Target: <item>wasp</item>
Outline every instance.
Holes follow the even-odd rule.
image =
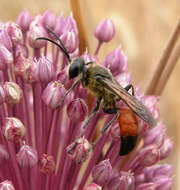
[[[59,43],[48,38],[44,37],[37,38],[36,40],[45,40],[49,41],[59,47],[60,49],[66,56],[70,65],[68,72],[70,80],[79,77],[79,79],[73,83],[71,87],[66,93],[64,97],[60,101],[59,107],[63,103],[64,99],[75,86],[80,83],[86,88],[92,92],[97,98],[96,105],[92,112],[82,127],[84,131],[92,118],[98,111],[102,102],[102,112],[109,114],[115,114],[111,121],[107,123],[101,131],[101,135],[106,131],[113,122],[117,119],[119,120],[121,135],[121,146],[119,154],[124,155],[128,154],[134,148],[136,144],[138,133],[138,121],[136,115],[138,116],[148,124],[155,127],[156,123],[148,109],[134,96],[134,87],[130,84],[123,88],[117,81],[109,70],[103,66],[94,62],[85,63],[85,61],[83,58],[79,57],[72,61],[68,52],[66,48],[61,40],[57,34],[50,28],[46,27],[48,31],[56,38]],[[124,108],[120,108],[116,107],[117,102],[121,100],[126,103],[130,109]],[[132,95],[128,92],[132,88]]]

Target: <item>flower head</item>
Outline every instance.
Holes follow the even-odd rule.
[[[55,189],[99,190],[106,189],[117,190],[121,189],[132,190],[154,189],[158,190],[171,188],[172,184],[172,166],[165,164],[159,165],[158,161],[167,158],[173,148],[173,142],[167,136],[163,123],[159,122],[155,128],[151,128],[133,113],[128,116],[129,109],[125,103],[117,98],[117,105],[122,112],[119,119],[115,118],[111,126],[113,114],[105,114],[101,108],[106,104],[105,100],[97,112],[98,103],[95,96],[91,97],[88,91],[84,87],[90,81],[86,80],[82,84],[68,78],[68,61],[81,57],[85,60],[87,68],[91,67],[92,62],[98,62],[112,72],[118,82],[124,87],[133,82],[128,69],[128,59],[123,50],[118,48],[108,54],[104,62],[98,59],[98,53],[103,42],[108,42],[114,37],[115,31],[112,21],[105,18],[96,28],[95,35],[99,42],[94,56],[86,50],[80,56],[79,51],[79,36],[77,26],[72,14],[66,18],[62,15],[57,18],[51,11],[46,11],[42,16],[38,15],[33,18],[28,11],[24,10],[19,16],[16,23],[12,22],[2,23],[0,32],[0,126],[4,126],[0,132],[1,139],[0,146],[0,163],[2,163],[0,173],[0,190],[7,190],[40,189]],[[139,87],[135,87],[135,97],[148,107],[155,119],[159,120],[159,111],[157,105],[157,98],[153,96],[146,96],[140,91]],[[127,157],[119,155],[119,151],[125,150],[133,144],[124,144],[123,134],[125,129],[132,131],[133,126],[132,139],[138,140],[142,138],[141,144]],[[41,37],[59,42],[62,41],[67,50],[57,47],[42,39],[36,40]],[[51,32],[48,27],[55,31],[56,37]],[[110,127],[107,131],[103,126]]]

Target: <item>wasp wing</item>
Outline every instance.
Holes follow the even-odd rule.
[[[143,120],[149,124],[151,126],[155,126],[156,124],[155,120],[153,119],[152,115],[148,109],[146,108],[144,104],[143,104],[136,98],[130,94],[114,79],[114,82],[112,79],[112,81],[104,77],[100,77],[99,79],[98,77],[98,81],[103,84],[104,87],[113,92],[128,105],[129,108]]]

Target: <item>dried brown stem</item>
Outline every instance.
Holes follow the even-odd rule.
[[[85,26],[83,18],[82,9],[81,5],[80,0],[70,0],[71,7],[73,15],[76,21],[79,33],[79,46],[80,54],[82,54],[86,49],[87,47],[89,51],[89,47],[87,37]]]
[[[170,57],[166,67],[165,67],[163,72],[161,76],[160,77],[159,81],[156,86],[156,88],[154,92],[155,95],[160,96],[162,93],[164,89],[171,74],[177,62],[180,55],[180,44],[178,44],[173,51],[173,53],[171,57]]]
[[[146,92],[146,94],[151,94],[156,95],[155,93],[157,90],[157,84],[158,84],[162,74],[165,68],[169,58],[174,48],[175,44],[178,39],[180,31],[180,18],[179,18],[177,23],[174,29],[171,34],[167,44],[164,49],[162,53],[156,70],[154,74]]]

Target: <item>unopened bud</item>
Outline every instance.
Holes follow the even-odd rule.
[[[75,51],[77,49],[78,45],[78,39],[74,31],[69,31],[71,32],[66,32],[61,35],[61,39],[63,42],[69,53],[71,53]]]
[[[154,183],[150,182],[148,183],[143,183],[138,185],[135,189],[136,190],[156,190],[156,186],[158,186]]]
[[[53,109],[57,108],[58,104],[59,105],[61,98],[65,96],[66,91],[63,85],[58,81],[52,81],[54,82],[50,82],[44,90],[42,95],[42,99],[47,106]]]
[[[87,115],[87,106],[84,100],[79,98],[72,100],[67,107],[67,113],[69,118],[74,120],[75,121],[79,122],[84,120]]]
[[[83,137],[81,138],[80,138],[75,142],[74,142],[67,147],[66,150],[67,153],[69,157],[77,163],[79,164],[86,160],[88,155],[89,149],[90,151],[91,146],[88,141],[88,140]]]
[[[14,45],[16,45],[16,44],[21,42],[23,38],[22,32],[20,26],[17,24],[13,22],[8,22],[6,25],[6,30],[10,37]]]
[[[20,120],[14,117],[7,117],[5,120],[4,130],[4,134],[7,140],[15,142],[19,142],[19,141],[24,139],[26,132],[26,130],[24,126]]]
[[[158,119],[160,114],[159,110],[157,106],[158,104],[157,105],[158,101],[158,98],[155,96],[145,96],[143,99],[143,103],[149,110],[152,114],[154,119]]]
[[[157,176],[163,175],[166,176],[171,177],[173,174],[173,166],[168,164],[162,164],[164,165],[159,165],[159,168],[155,170],[154,175]]]
[[[156,190],[170,190],[172,186],[172,179],[168,177],[164,176],[161,176],[153,178],[153,182],[157,185]]]
[[[103,186],[108,183],[111,178],[112,174],[112,167],[109,161],[110,160],[104,160],[102,161],[92,169],[92,173],[93,181],[99,185]]]
[[[42,26],[39,25],[33,25],[34,24],[32,23],[30,28],[28,32],[28,37],[29,45],[33,48],[41,48],[45,46],[46,42],[45,40],[35,40],[38,38],[43,36],[44,38],[45,36],[46,38],[47,34],[45,30]],[[34,26],[32,28],[32,25]]]
[[[171,152],[173,148],[174,144],[172,140],[166,137],[164,140],[164,141],[159,150],[160,150],[160,160],[167,158]]]
[[[112,21],[108,19],[105,19],[101,21],[96,28],[95,32],[94,34],[97,39],[101,42],[109,42],[113,38],[115,34],[115,30],[114,25]]]
[[[146,166],[144,167],[150,166],[158,162],[159,160],[159,150],[157,146],[158,145],[153,144],[151,145],[143,147],[145,148],[140,149],[140,150],[138,154],[139,160],[139,162],[141,166]]]
[[[4,86],[2,87],[4,87],[5,95],[5,101],[10,104],[15,104],[19,103],[21,98],[22,98],[22,91],[18,84],[17,84],[13,82],[5,82]]]
[[[38,161],[37,151],[31,147],[25,144],[20,148],[20,149],[16,156],[18,164],[23,167],[33,167]]]
[[[57,19],[54,31],[55,31],[56,34],[60,36],[61,35],[63,34],[63,30],[65,22],[65,21],[63,17],[64,16],[59,16]]]
[[[27,58],[29,54],[28,49],[26,45],[22,43],[18,43],[15,48],[15,58],[20,55],[25,57],[26,58]]]
[[[37,62],[37,65],[34,75],[37,81],[41,82],[42,83],[47,83],[54,79],[54,73],[55,75],[53,63],[51,61],[44,57],[40,58]]]
[[[102,187],[98,185],[95,183],[91,183],[91,184],[83,188],[83,190],[102,190]]]
[[[29,28],[29,26],[31,22],[32,18],[30,15],[29,11],[27,10],[22,11],[19,15],[17,21],[17,23],[21,28],[23,32],[26,32]]]
[[[158,123],[156,126],[157,127],[151,128],[148,130],[143,134],[144,138],[143,137],[144,141],[144,144],[145,146],[151,144],[156,144],[158,147],[161,146],[164,140],[165,134],[165,129],[163,123],[159,122]]]
[[[8,180],[6,180],[0,183],[0,190],[15,190],[14,186],[12,182]]]
[[[134,190],[135,186],[134,176],[129,172],[120,172],[120,175],[111,179],[108,185],[109,189],[114,190],[126,189],[130,190]]]
[[[43,154],[39,161],[38,166],[39,164],[39,170],[43,173],[50,175],[51,174],[55,171],[55,162],[53,156],[45,154]]]
[[[108,55],[105,60],[103,64],[104,64],[105,67],[109,68],[111,72],[112,72],[114,76],[124,72],[127,72],[128,66],[128,61],[127,57],[123,51],[119,48],[116,49],[110,53]]]
[[[0,46],[0,70],[4,70],[3,71],[8,69],[13,62],[13,56],[11,52],[4,46]]]
[[[0,29],[0,44],[5,47],[10,51],[12,50],[12,43],[10,38],[6,30],[2,29],[1,31]]]
[[[54,28],[56,24],[56,18],[55,14],[54,14],[49,10],[47,10],[47,12],[46,10],[42,16],[42,23],[44,27],[48,26],[49,27],[53,29],[54,29]]]

